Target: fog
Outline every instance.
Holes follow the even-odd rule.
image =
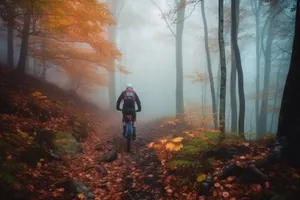
[[[176,82],[175,39],[165,21],[161,16],[161,11],[149,0],[118,0],[117,11],[117,24],[116,29],[117,37],[116,44],[123,55],[116,63],[125,67],[132,74],[126,75],[116,71],[116,97],[124,90],[127,83],[131,83],[139,96],[142,104],[142,112],[138,114],[138,120],[147,121],[164,117],[172,117],[176,116],[175,102]],[[250,0],[241,0],[241,12],[238,41],[241,55],[244,78],[244,85],[246,100],[245,132],[255,132],[256,125],[255,118],[256,50],[255,17],[252,11]],[[277,93],[276,109],[280,106],[282,90],[284,85],[290,58],[294,13],[287,8],[278,13],[279,25],[274,37],[271,71],[270,92],[268,106],[272,108],[274,104],[273,95]],[[184,76],[191,75],[197,72],[207,75],[207,63],[205,51],[203,26],[201,14],[200,3],[192,3],[186,7],[186,17],[184,21],[183,40],[183,68]],[[215,83],[216,92],[218,93],[220,60],[218,45],[218,1],[205,1],[205,9],[208,27],[213,74]],[[209,82],[205,83],[202,88],[202,83],[198,82],[193,83],[190,78],[184,77],[184,104],[186,113],[195,109],[196,105],[211,106],[211,102]],[[230,132],[230,72],[231,68],[230,27],[225,29],[226,58],[227,62],[226,129]],[[98,86],[91,92],[78,92],[83,96],[100,107],[106,109],[109,105],[108,90],[106,86]],[[56,84],[63,88],[68,88],[67,78],[55,69],[50,68],[46,74],[47,80]],[[268,113],[268,131],[276,132],[278,116],[278,110]],[[1,62],[6,63],[6,31],[4,27],[1,32]],[[173,1],[154,0],[166,14],[170,9],[169,5],[174,5]],[[18,62],[20,40],[15,37],[14,63]],[[261,30],[268,14],[268,6],[262,7],[261,18]],[[226,0],[225,11],[225,25],[230,17],[230,4]],[[261,56],[261,81],[260,89],[263,90],[263,82],[264,60],[262,51]],[[30,66],[34,65],[34,59],[28,57],[27,73],[32,73]],[[280,67],[280,86],[276,88],[277,72]],[[274,112],[272,128],[269,128],[272,116]],[[175,25],[172,25],[171,29],[175,30]],[[279,64],[284,57],[283,64]],[[216,98],[219,99],[219,93]]]

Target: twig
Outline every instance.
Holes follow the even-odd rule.
[[[167,25],[167,26],[171,32],[174,37],[176,38],[176,34],[175,33],[172,29],[170,25],[166,19],[163,15],[164,15],[163,10],[156,4],[154,0],[151,0],[151,1],[154,5],[155,6],[159,9],[162,15],[162,17],[166,23]],[[173,0],[175,1],[177,0]]]

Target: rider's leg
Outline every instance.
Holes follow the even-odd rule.
[[[133,124],[133,140],[137,139],[136,138],[136,128],[135,124],[136,120],[136,113],[134,113],[133,116],[133,118],[132,122],[133,120],[132,126]]]
[[[125,121],[125,117],[123,112],[122,118],[123,130],[123,136],[125,139],[126,128]]]

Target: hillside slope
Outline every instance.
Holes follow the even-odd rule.
[[[63,199],[68,199],[54,192],[60,192],[48,187],[58,188],[53,185],[60,181],[58,177],[66,177],[60,174],[68,167],[67,160],[70,156],[78,155],[84,153],[83,147],[95,133],[95,127],[101,118],[101,115],[108,115],[104,111],[86,102],[75,95],[68,93],[53,85],[49,84],[28,76],[19,76],[5,68],[1,67],[1,72],[0,76],[1,80],[0,111],[0,175],[0,193],[4,195],[7,199],[26,199],[45,198],[52,189],[53,195]]]

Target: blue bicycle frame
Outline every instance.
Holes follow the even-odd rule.
[[[130,152],[130,146],[131,146],[130,144],[131,140],[133,137],[133,127],[132,116],[131,114],[127,114],[126,116],[125,114],[125,127],[126,125],[125,133],[125,137],[127,141],[127,151]]]
[[[125,123],[126,129],[125,136],[127,139],[131,139],[133,136],[133,130],[132,121],[127,122]]]
[[[126,121],[125,119],[125,123],[126,129],[125,136],[127,140],[127,152],[130,152],[131,145],[130,143],[133,136],[133,132],[132,119],[132,115],[125,115]]]

